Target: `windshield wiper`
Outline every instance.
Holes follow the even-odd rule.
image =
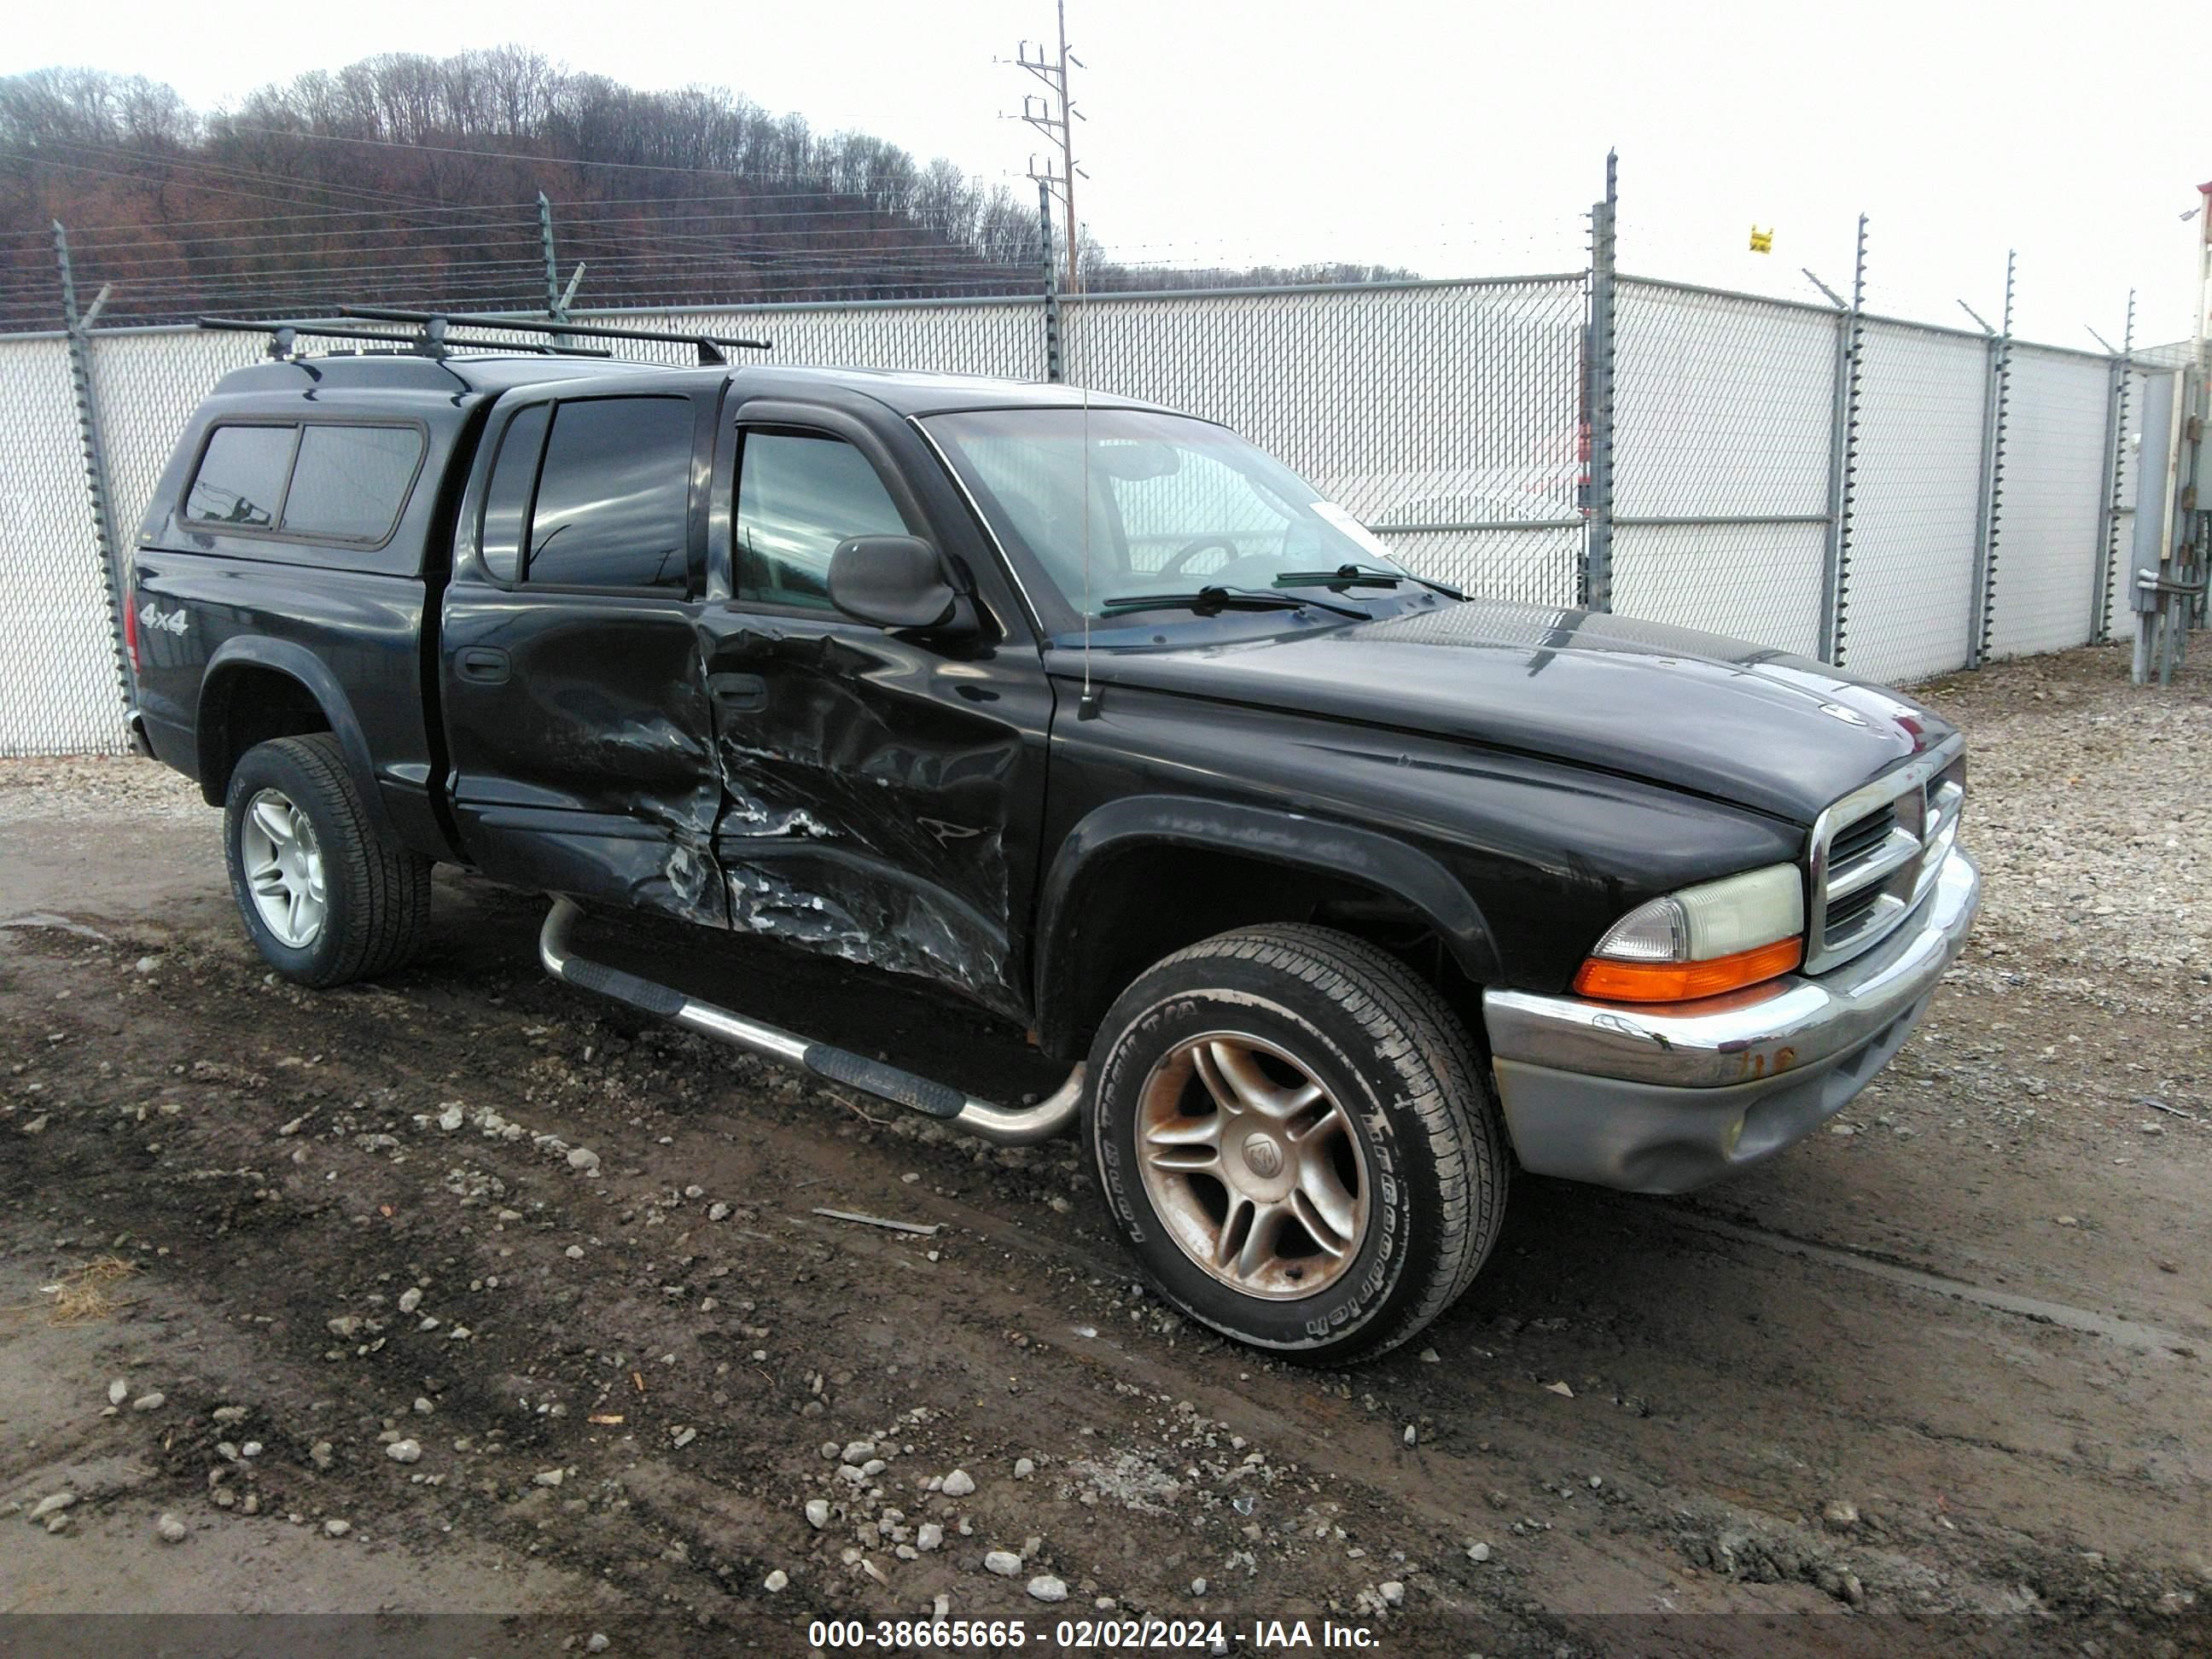
[[[1276,576],[1273,585],[1277,587],[1310,586],[1394,586],[1408,580],[1458,602],[1468,598],[1464,592],[1450,586],[1407,573],[1376,570],[1346,563],[1334,571],[1292,572]]]
[[[1371,620],[1372,613],[1358,606],[1332,600],[1309,598],[1302,599],[1272,592],[1213,586],[1187,592],[1117,596],[1106,600],[1100,608],[1103,615],[1158,608],[1182,608],[1206,617],[1225,610],[1259,611],[1300,609],[1311,606],[1358,620]]]

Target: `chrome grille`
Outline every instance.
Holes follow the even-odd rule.
[[[1824,942],[1831,944],[1849,938],[1865,913],[1872,908],[1882,892],[1879,886],[1869,886],[1830,902],[1824,921]]]
[[[1920,903],[1954,841],[1964,795],[1962,740],[1956,738],[1915,759],[1832,805],[1814,824],[1809,851],[1811,903],[1805,972],[1817,974],[1860,954],[1884,939]]]
[[[1877,852],[1898,822],[1895,805],[1892,803],[1842,829],[1832,841],[1830,865],[1831,872],[1848,870]]]

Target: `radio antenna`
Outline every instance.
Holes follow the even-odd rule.
[[[1097,714],[1096,696],[1091,681],[1091,644],[1092,611],[1091,561],[1091,527],[1092,508],[1090,482],[1090,459],[1088,386],[1081,387],[1081,493],[1084,604],[1083,689],[1079,714],[1083,718]]]

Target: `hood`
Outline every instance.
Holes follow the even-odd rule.
[[[1607,614],[1477,599],[1322,633],[1176,649],[1095,653],[1091,670],[1096,681],[1428,733],[1584,765],[1713,797],[1808,825],[1835,798],[1952,734],[1950,725],[1908,699],[1810,659],[1705,633]],[[1052,666],[1072,670],[1076,653],[1055,651]]]

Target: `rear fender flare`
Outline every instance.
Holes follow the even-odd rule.
[[[217,736],[208,717],[211,696],[228,673],[246,666],[275,672],[295,681],[314,699],[341,748],[349,774],[380,836],[397,838],[377,783],[371,750],[343,689],[329,666],[303,644],[258,635],[237,635],[225,641],[212,655],[203,678],[196,723],[196,742],[203,795],[211,805],[222,805],[224,790],[219,775],[227,781],[216,747]]]

